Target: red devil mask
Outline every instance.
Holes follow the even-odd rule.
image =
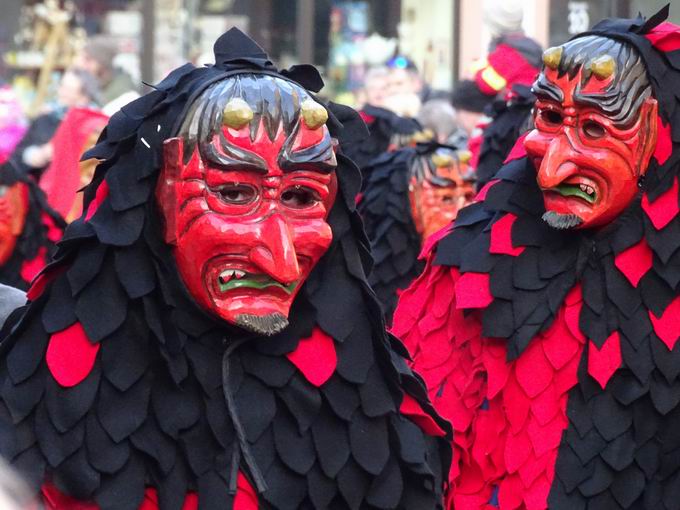
[[[632,202],[638,191],[638,182],[645,173],[656,143],[657,101],[653,98],[643,65],[633,49],[623,44],[602,38],[590,37],[575,40],[562,47],[547,49],[544,55],[545,66],[534,87],[538,99],[535,110],[535,128],[525,139],[525,147],[538,169],[537,181],[543,192],[546,213],[543,218],[554,228],[585,228],[602,226],[613,220]],[[596,53],[605,46],[606,53]]]
[[[12,185],[0,185],[0,266],[6,263],[12,255],[18,239],[23,230],[28,210],[28,190],[25,184],[18,182]]]
[[[409,187],[409,195],[412,215],[416,229],[423,241],[453,221],[460,209],[471,202],[475,195],[473,181],[464,177],[467,172],[467,163],[443,150],[430,155],[418,157],[414,162],[413,174]]]
[[[301,112],[292,132],[287,135],[281,122],[272,139],[272,130],[263,124],[271,119],[251,120],[253,116],[250,106],[241,99],[230,100],[224,111],[224,125],[208,142],[192,151],[186,164],[184,154],[187,144],[181,137],[167,140],[164,147],[164,165],[157,187],[156,196],[166,223],[165,241],[172,246],[180,275],[188,291],[200,305],[225,321],[262,334],[274,334],[285,327],[292,302],[315,265],[331,244],[332,232],[327,217],[335,198],[336,186],[334,149],[325,121],[327,113],[323,107],[309,99],[302,103]],[[329,148],[325,151],[314,150],[324,144]],[[319,156],[316,162],[310,153]]]

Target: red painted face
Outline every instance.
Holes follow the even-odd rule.
[[[10,186],[0,185],[0,266],[6,263],[12,255],[18,238],[21,234],[23,230],[28,210],[28,190],[25,184],[18,182]]]
[[[331,244],[332,232],[327,217],[335,198],[336,182],[335,172],[323,172],[311,166],[297,169],[284,164],[286,135],[281,128],[272,142],[261,123],[257,135],[252,141],[248,124],[240,130],[224,126],[223,133],[227,142],[250,155],[256,155],[262,166],[261,170],[247,169],[243,165],[221,166],[202,159],[195,149],[188,164],[183,165],[183,141],[178,138],[167,140],[164,147],[164,166],[157,187],[156,196],[166,223],[165,240],[172,245],[181,278],[196,301],[213,314],[228,322],[259,333],[272,334],[285,327],[292,302],[315,265]],[[300,127],[290,148],[291,152],[315,145],[328,135],[327,126],[309,129],[301,118]],[[329,164],[336,166],[334,154]]]
[[[569,80],[569,72],[558,78],[558,71],[546,67],[543,72],[548,81],[558,86],[564,99],[560,102],[539,96],[535,110],[535,129],[527,135],[524,143],[538,170],[537,181],[542,190],[546,211],[565,217],[575,218],[574,227],[585,228],[604,226],[618,216],[631,202],[638,192],[638,179],[645,173],[656,144],[657,101],[652,98],[645,99],[630,125],[617,125],[601,110],[594,106],[581,103],[574,96],[581,79],[581,71]],[[593,74],[580,90],[591,94],[605,91],[615,75],[601,79]]]
[[[462,178],[466,171],[467,165],[454,157],[438,158],[433,156],[432,161],[435,167],[433,170],[425,169],[426,174],[433,171],[437,173],[433,179],[424,178],[420,180],[413,177],[409,187],[409,196],[412,216],[417,230],[423,241],[455,220],[460,209],[471,203],[475,195],[473,182]],[[429,162],[424,158],[420,158],[415,164],[428,166]]]

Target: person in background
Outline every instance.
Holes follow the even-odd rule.
[[[522,28],[523,8],[521,0],[487,0],[484,4],[484,22],[492,36],[487,57],[477,62],[473,68],[474,81],[482,93],[489,96],[505,95],[514,84],[531,85],[538,74],[541,64],[542,49],[539,43],[525,35]]]
[[[422,106],[417,118],[423,128],[431,130],[434,134],[438,143],[451,145],[460,148],[466,148],[468,135],[466,131],[459,122],[457,112],[449,102],[443,99],[431,99]]]
[[[388,80],[389,70],[383,66],[376,66],[368,69],[364,77],[364,83],[362,88],[357,91],[357,103],[362,107],[369,105],[377,107],[383,107]]]
[[[387,90],[388,95],[405,96],[411,94],[415,94],[418,98],[421,104],[433,99],[447,98],[448,92],[433,89],[423,78],[414,62],[409,58],[402,55],[398,55],[389,60],[386,65],[390,71]]]
[[[453,92],[451,102],[456,111],[457,121],[467,138],[467,143],[468,149],[474,154],[478,150],[481,143],[482,130],[488,121],[484,114],[485,109],[493,102],[494,98],[481,92],[474,81],[470,80],[463,80],[456,85]],[[466,143],[462,139],[461,142]]]
[[[37,179],[47,167],[52,159],[53,151],[50,141],[61,121],[68,110],[75,107],[96,107],[101,103],[100,90],[97,81],[92,74],[85,70],[73,68],[66,71],[62,77],[58,88],[56,105],[34,119],[24,137],[18,145],[11,157],[14,163],[23,170]]]
[[[108,36],[101,35],[90,38],[80,53],[76,57],[74,65],[92,73],[98,81],[102,92],[102,111],[109,116],[119,110],[122,106],[139,97],[138,87],[134,83],[131,77],[122,69],[114,65],[114,60],[119,51],[118,44]]]
[[[0,164],[6,161],[12,153],[25,134],[27,127],[27,122],[16,94],[12,88],[6,84],[0,87]]]

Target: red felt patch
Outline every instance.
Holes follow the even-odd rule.
[[[643,196],[641,202],[642,207],[656,229],[661,230],[680,212],[680,208],[678,204],[678,178],[675,177],[672,186],[662,194],[651,204],[646,193]]]
[[[152,488],[146,488],[144,495],[144,499],[141,506],[140,505],[139,510],[158,510],[159,506],[157,494],[156,490]],[[197,494],[193,492],[189,492],[186,496],[181,510],[198,510],[198,498]]]
[[[533,399],[546,389],[552,380],[555,370],[547,358],[541,345],[536,341],[532,341],[515,363],[515,371],[518,382],[529,398]]]
[[[669,350],[673,349],[680,335],[680,297],[677,297],[669,304],[660,317],[656,317],[650,310],[648,313],[655,332],[660,339],[665,343]]]
[[[98,208],[108,196],[109,192],[109,188],[107,183],[104,179],[100,184],[95,193],[95,197],[88,206],[87,211],[85,216],[85,220],[88,221],[93,217],[96,212]]]
[[[61,228],[57,226],[52,218],[46,213],[42,211],[41,218],[41,222],[47,229],[46,235],[49,240],[55,243],[60,240],[63,232]]]
[[[663,52],[670,52],[680,49],[680,27],[669,22],[664,22],[655,27],[653,31],[645,35],[655,48]]]
[[[83,381],[89,374],[93,366],[100,346],[89,341],[82,326],[78,321],[64,330],[51,334],[46,354],[46,362],[53,377],[62,387],[72,387]]]
[[[254,489],[246,477],[239,470],[237,480],[237,490],[233,506],[233,510],[258,510],[258,500]]]
[[[666,124],[660,116],[658,116],[657,123],[657,141],[653,157],[658,161],[659,165],[663,165],[669,158],[672,152],[672,146],[671,127],[670,123]]]
[[[491,235],[489,252],[495,254],[502,254],[514,256],[518,256],[524,251],[525,247],[514,247],[512,241],[512,226],[517,218],[514,214],[508,213],[492,225],[491,231]]]
[[[528,155],[524,146],[524,140],[528,134],[528,132],[526,132],[517,139],[513,147],[504,162],[504,164],[514,160],[519,159]]]
[[[441,437],[445,436],[445,433],[432,417],[425,412],[417,401],[411,396],[405,393],[399,410],[401,414],[407,417],[422,429],[426,433],[431,436]]]
[[[624,275],[634,287],[638,286],[640,279],[652,268],[653,253],[644,237],[641,241],[620,253],[615,258],[615,265]]]
[[[363,111],[359,111],[359,114],[362,120],[368,125],[372,124],[375,120],[375,117],[368,114]]]
[[[604,389],[611,377],[621,365],[622,360],[619,333],[614,331],[605,341],[600,350],[592,341],[589,343],[588,364],[588,372],[600,385]]]
[[[32,260],[26,261],[23,263],[20,270],[20,274],[23,280],[30,283],[40,272],[44,268],[46,264],[47,250],[45,246],[40,247],[36,256]]]
[[[300,370],[308,381],[315,386],[319,387],[325,383],[335,371],[337,363],[337,356],[334,344],[333,339],[325,333],[320,328],[315,328],[310,337],[306,338],[300,340],[296,349],[287,355],[288,359]]]
[[[477,308],[484,308],[490,304],[493,300],[490,290],[489,281],[489,274],[483,273],[468,272],[461,275],[455,286],[456,306],[458,309]]]
[[[44,291],[47,285],[66,270],[68,266],[62,265],[51,268],[38,274],[38,275],[33,281],[26,294],[29,301],[35,301]]]
[[[99,510],[99,506],[93,503],[82,502],[61,493],[55,486],[50,483],[45,483],[41,488],[41,498],[46,510]],[[142,506],[140,510],[144,509],[146,507]]]
[[[497,183],[500,182],[500,179],[492,179],[484,185],[480,191],[477,194],[474,199],[474,202],[478,202],[483,201],[485,200],[488,192],[491,188],[493,186]]]

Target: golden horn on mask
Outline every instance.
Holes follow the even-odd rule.
[[[439,152],[435,152],[431,157],[431,159],[436,168],[440,168],[449,166],[454,162],[453,158],[450,154]]]
[[[251,121],[254,115],[251,107],[242,98],[233,98],[228,102],[223,111],[222,120],[223,125],[236,129],[241,129]]]
[[[591,71],[598,79],[603,80],[607,79],[614,74],[616,67],[616,63],[614,59],[609,55],[602,55],[590,61],[589,66]]]
[[[557,69],[561,60],[563,49],[560,45],[559,47],[551,47],[547,49],[543,52],[542,60],[546,67],[555,70]]]
[[[307,99],[301,103],[301,113],[307,127],[313,130],[322,126],[328,121],[328,112],[322,105],[311,99]]]

